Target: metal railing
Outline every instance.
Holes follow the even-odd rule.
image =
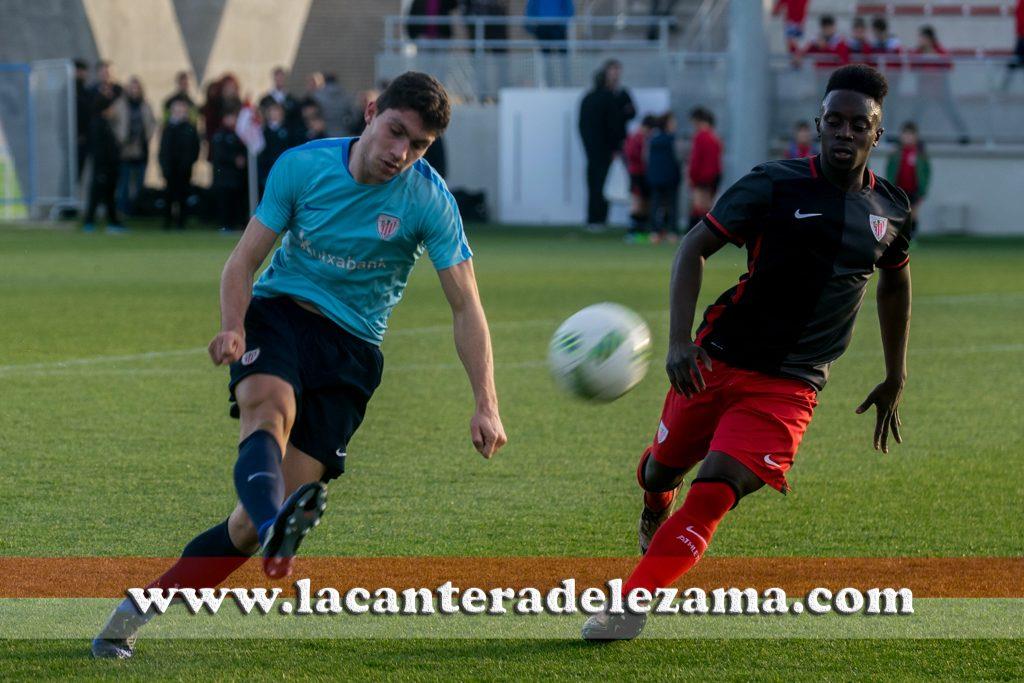
[[[615,49],[649,51],[653,49],[663,52],[678,48],[678,42],[672,39],[673,32],[677,27],[677,20],[670,16],[598,16],[584,15],[568,18],[536,18],[520,16],[447,16],[432,17],[392,15],[384,17],[385,28],[384,51],[392,53],[403,53],[412,50],[436,51],[457,50],[470,50],[479,55],[486,52],[531,51],[538,49],[557,50],[573,53],[590,50],[602,50],[614,45]],[[468,36],[447,38],[427,37],[410,38],[407,31],[410,26],[442,26],[451,30],[454,37],[463,28]],[[538,38],[531,33],[538,27],[564,28],[564,38]],[[504,29],[507,38],[486,38],[489,29]],[[702,20],[708,20],[720,14],[708,10]],[[647,32],[653,32],[653,38],[647,36]]]

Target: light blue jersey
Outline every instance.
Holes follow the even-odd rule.
[[[270,229],[285,234],[268,267],[254,285],[254,296],[269,297],[285,295],[313,303],[321,312],[351,334],[376,345],[382,342],[392,308],[400,301],[415,262],[426,248],[436,270],[446,269],[472,257],[455,200],[438,174],[423,159],[385,184],[369,185],[356,182],[348,168],[350,146],[359,138],[339,138],[311,142],[286,152],[275,162],[255,217]]]

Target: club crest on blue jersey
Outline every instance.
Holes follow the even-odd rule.
[[[880,241],[886,234],[888,226],[888,218],[871,214],[869,217],[869,221],[871,229],[877,241]]]
[[[378,215],[377,220],[377,229],[379,234],[382,239],[387,240],[391,238],[397,231],[400,226],[400,218],[383,213]]]

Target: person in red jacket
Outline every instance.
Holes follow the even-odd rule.
[[[643,242],[648,231],[649,205],[650,190],[646,178],[646,165],[645,150],[657,118],[652,115],[647,115],[642,120],[640,126],[626,138],[623,148],[623,157],[630,179],[630,190],[632,202],[630,217],[631,225],[627,235],[627,242]]]
[[[911,53],[911,67],[917,74],[918,89],[912,110],[911,120],[921,121],[925,108],[936,104],[940,107],[955,130],[961,144],[969,144],[968,127],[960,113],[953,97],[949,75],[954,66],[948,52],[939,41],[933,27],[926,25],[919,28],[919,41],[917,46]]]
[[[1013,74],[1016,69],[1024,69],[1024,0],[1018,0],[1016,11],[1016,37],[1015,56],[1008,64],[1002,87],[1004,91],[1009,88],[1011,79]]]
[[[809,0],[777,0],[773,9],[773,15],[784,14],[784,34],[788,50],[791,55],[797,55],[800,49],[799,44],[804,34],[804,24],[806,17]]]
[[[722,168],[722,143],[714,130],[714,116],[710,111],[702,107],[696,107],[689,116],[694,130],[694,134],[687,172],[687,177],[690,190],[690,212],[688,228],[696,224],[712,207],[721,180]]]
[[[849,50],[845,41],[837,31],[835,18],[831,15],[826,14],[821,16],[819,21],[820,31],[818,37],[807,45],[803,54],[819,55],[814,59],[814,66],[818,69],[831,71],[847,63],[849,56]]]

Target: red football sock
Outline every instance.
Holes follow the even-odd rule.
[[[162,575],[148,586],[152,588],[214,588],[247,561],[249,555],[238,550],[234,545],[229,535],[227,519],[219,524],[198,535],[184,549],[181,558]]]
[[[698,481],[692,485],[681,507],[664,524],[654,536],[646,553],[623,586],[623,596],[638,587],[652,591],[657,588],[670,586],[697,563],[704,553],[718,524],[735,502],[736,496],[730,485],[717,481]]]
[[[641,456],[638,466],[637,473],[638,482],[640,486],[644,491],[644,503],[646,507],[654,512],[662,512],[670,507],[676,494],[676,489],[665,492],[654,492],[646,491],[644,476],[645,467],[649,457],[652,457],[650,447],[648,447]]]

